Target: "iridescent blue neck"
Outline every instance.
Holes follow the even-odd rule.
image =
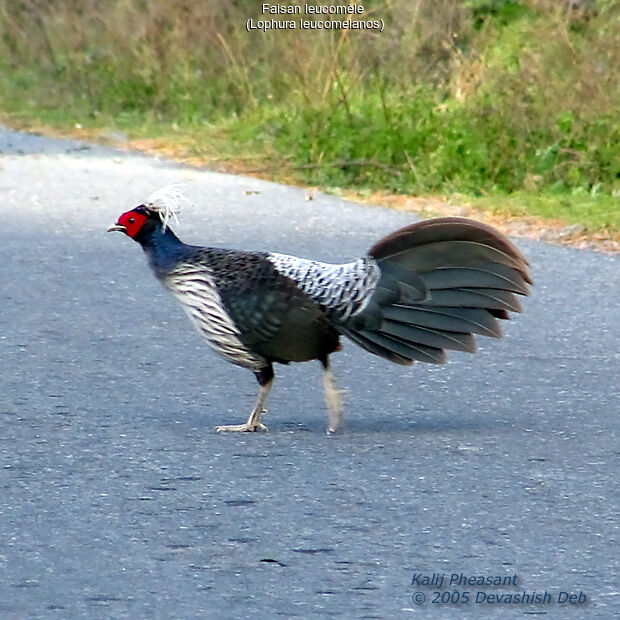
[[[147,231],[136,240],[141,244],[147,256],[150,265],[158,278],[165,277],[170,271],[187,253],[189,246],[182,242],[169,227],[164,228],[161,223],[156,223],[152,229]]]

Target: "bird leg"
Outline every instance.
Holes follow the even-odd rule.
[[[336,432],[340,425],[342,417],[342,409],[340,395],[340,391],[336,388],[333,376],[329,368],[327,360],[323,364],[323,384],[325,395],[325,399],[328,411],[328,424],[327,433],[330,434]]]
[[[260,422],[260,416],[265,411],[264,404],[273,384],[274,377],[273,368],[270,366],[255,373],[260,385],[260,389],[256,403],[246,423],[238,425],[225,425],[216,427],[216,432],[244,432],[267,431],[268,429],[265,425]]]

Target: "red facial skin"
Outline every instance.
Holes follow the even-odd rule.
[[[134,211],[128,211],[119,217],[117,224],[126,227],[126,234],[132,238],[136,236],[142,227],[147,218],[144,214]]]

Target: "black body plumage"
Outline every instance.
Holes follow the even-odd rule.
[[[274,362],[285,363],[318,359],[326,363],[327,356],[339,346],[339,335],[328,319],[325,310],[316,303],[290,278],[280,273],[268,259],[268,254],[188,245],[179,240],[172,230],[159,225],[138,240],[145,250],[151,266],[158,279],[177,296],[186,307],[196,311],[189,315],[218,352],[227,353],[220,348],[224,343],[230,348],[234,336],[244,345],[235,347],[235,353],[224,355],[229,361],[256,371]],[[222,342],[212,337],[211,331],[203,319],[231,324],[235,332]]]
[[[194,256],[210,269],[225,310],[239,330],[241,340],[248,348],[264,357],[267,361],[283,363],[306,361],[316,359],[323,361],[337,348],[339,335],[328,319],[325,310],[316,303],[292,280],[278,271],[265,254],[211,248],[197,251]]]

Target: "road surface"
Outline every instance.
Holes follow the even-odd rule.
[[[139,245],[119,234],[106,234],[105,228],[163,184],[182,182],[194,206],[185,208],[178,231],[186,242],[290,253],[334,262],[357,258],[380,236],[412,221],[412,215],[354,204],[321,194],[308,202],[302,189],[194,169],[140,155],[0,130],[0,291],[0,618],[7,618],[519,618],[533,614],[554,618],[609,618],[619,613],[618,546],[620,258],[517,239],[531,263],[536,285],[521,314],[506,326],[502,341],[482,339],[476,356],[452,352],[447,366],[398,367],[349,344],[332,361],[340,387],[347,390],[344,433],[328,438],[318,362],[278,368],[267,415],[268,434],[215,434],[215,425],[244,422],[257,392],[254,376],[215,357],[193,330],[180,307],[151,276]],[[513,602],[524,593],[541,595],[539,603]],[[477,584],[477,577],[503,578],[502,585]]]

